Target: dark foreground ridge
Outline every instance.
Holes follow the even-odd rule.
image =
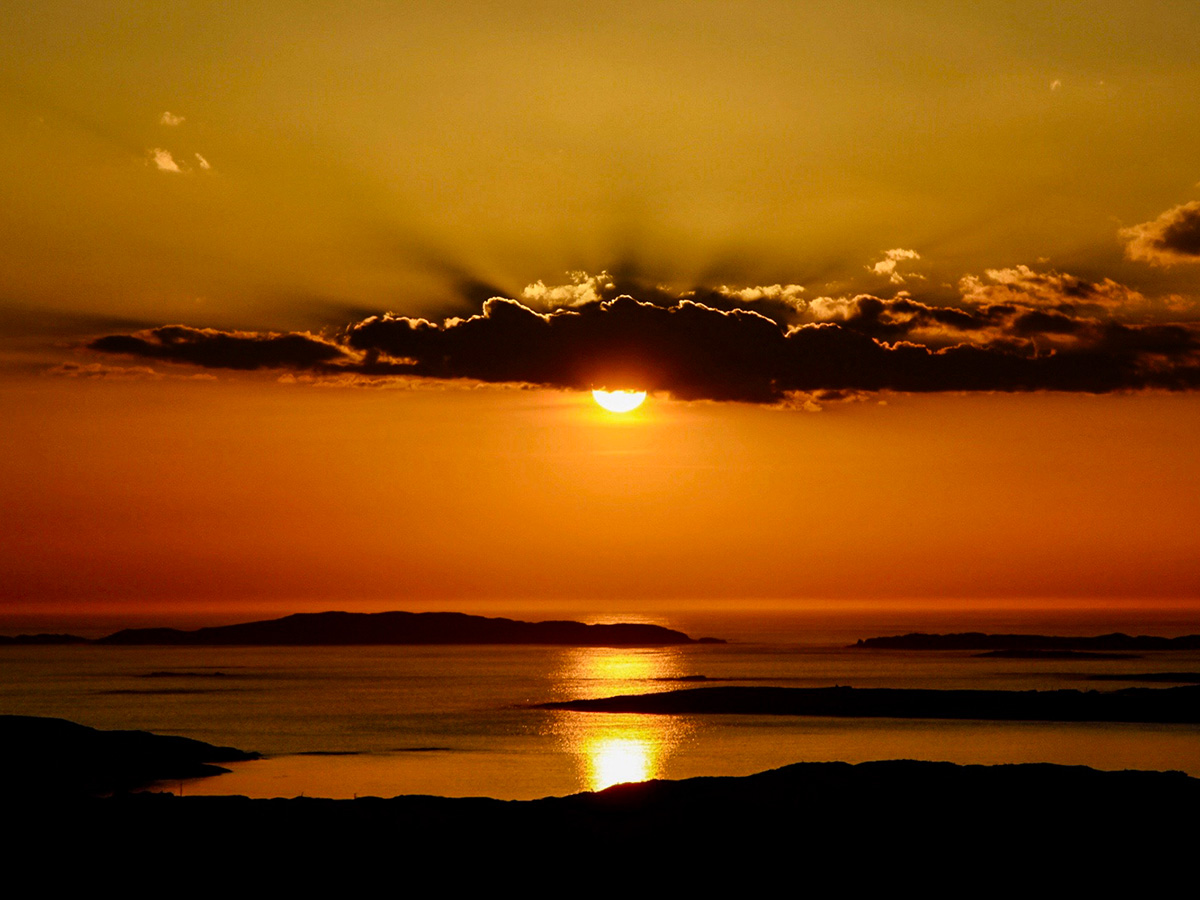
[[[1200,723],[1200,685],[1169,688],[1129,688],[1113,691],[1052,690],[1048,691],[950,690],[833,687],[823,688],[750,687],[733,686],[699,688],[542,704],[540,708],[595,712],[658,714],[721,714],[1003,720],[1124,722],[1133,723]]]
[[[141,732],[101,732],[62,720],[0,716],[0,744],[5,752],[2,778],[10,858],[28,865],[39,857],[60,868],[66,860],[89,878],[136,862],[139,878],[161,861],[164,875],[241,885],[250,874],[275,888],[311,886],[313,876],[334,878],[393,877],[407,884],[427,878],[484,883],[552,877],[555,885],[612,877],[642,885],[648,876],[678,882],[727,873],[743,880],[779,870],[820,889],[872,883],[888,886],[911,874],[923,884],[975,885],[986,870],[988,880],[1015,879],[1071,888],[1119,875],[1153,879],[1191,869],[1195,829],[1176,815],[1200,804],[1200,781],[1178,772],[1116,772],[1043,764],[985,766],[904,760],[861,763],[801,763],[745,777],[712,777],[621,785],[599,792],[529,801],[413,796],[335,800],[298,798],[273,800],[126,792],[94,797],[96,769],[111,766],[107,784],[192,776],[210,760],[252,759],[254,754]]]
[[[659,646],[697,642],[684,633],[651,624],[620,623],[590,625],[572,621],[529,622],[448,612],[418,613],[396,611],[370,614],[342,612],[291,615],[278,619],[184,631],[170,628],[126,629],[100,639],[97,643],[112,645],[387,645],[500,644],[580,646]]]
[[[559,885],[616,876],[629,886],[644,884],[647,876],[666,877],[672,884],[728,872],[745,881],[778,870],[817,888],[916,879],[925,888],[938,883],[978,886],[979,879],[1036,878],[1036,884],[1076,887],[1091,877],[1109,879],[1124,866],[1149,879],[1192,866],[1194,831],[1171,816],[1171,810],[1192,810],[1200,800],[1200,782],[1177,772],[1109,772],[1050,765],[964,766],[932,762],[799,763],[747,777],[717,777],[623,785],[597,793],[524,801],[403,796],[398,798],[253,800],[236,797],[177,797],[167,794],[137,794],[7,811],[14,818],[54,817],[54,847],[119,861],[135,847],[140,859],[186,860],[199,856],[204,874],[261,872],[273,882],[306,882],[316,874],[359,879],[371,872],[410,881],[416,878],[506,880]]]
[[[158,735],[140,731],[102,731],[58,718],[0,715],[0,747],[3,753],[3,765],[0,771],[5,799],[33,796],[40,798],[83,796],[131,790],[159,781],[208,776],[230,771],[214,764],[257,759],[259,754],[213,745],[183,737]]]
[[[970,632],[949,634],[912,633],[904,635],[860,639],[851,647],[870,649],[937,650],[1048,650],[1107,651],[1189,650],[1200,649],[1200,635],[1189,635],[1172,638],[1142,635],[1134,636],[1118,633],[1087,637],[1052,636],[1027,634],[990,634]]]

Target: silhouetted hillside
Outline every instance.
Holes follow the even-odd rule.
[[[5,798],[28,796],[41,798],[100,794],[142,787],[161,780],[200,777],[229,771],[213,764],[256,759],[258,754],[182,737],[157,735],[141,731],[102,731],[58,718],[0,715],[0,746],[3,750],[1,777]]]
[[[272,885],[302,888],[318,875],[354,885],[367,876],[390,878],[398,885],[432,881],[489,885],[515,883],[554,889],[618,880],[630,890],[649,884],[710,884],[713,876],[727,876],[749,885],[774,872],[822,893],[919,884],[925,893],[939,884],[970,895],[1002,882],[1073,889],[1120,875],[1157,885],[1165,874],[1191,871],[1195,830],[1173,815],[1200,803],[1200,782],[1181,773],[1115,772],[1050,765],[964,766],[932,762],[800,763],[747,777],[700,778],[621,785],[596,793],[521,802],[417,796],[347,800],[293,799],[266,800],[140,794],[8,810],[11,820],[53,822],[54,847],[90,855],[101,867],[114,865],[135,850],[141,860],[167,860],[186,878],[193,859],[201,877],[218,876],[238,885],[251,873]]]

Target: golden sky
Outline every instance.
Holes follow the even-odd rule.
[[[517,3],[5,3],[0,84],[0,612],[52,608],[466,608],[488,601],[601,608],[693,602],[987,602],[1013,598],[1200,603],[1199,488],[1194,449],[1200,436],[1200,115],[1200,8],[1193,3]],[[649,389],[647,405],[620,418],[593,405],[590,387]]]

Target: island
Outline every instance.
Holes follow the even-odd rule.
[[[375,613],[328,612],[291,615],[277,619],[187,630],[168,628],[125,629],[94,641],[102,645],[232,646],[237,645],[275,646],[501,644],[575,646],[648,647],[697,643],[725,643],[717,638],[694,639],[679,631],[652,624],[631,623],[589,624],[573,621],[528,622],[506,618],[494,618],[451,612],[418,613],[394,611]]]
[[[579,699],[541,704],[537,708],[593,712],[657,714],[715,714],[796,716],[1053,721],[1066,722],[1200,723],[1200,685],[1167,688],[1128,688],[1111,691],[1082,691],[1069,689],[1040,691],[907,689],[834,687],[820,688],[756,687],[707,687],[590,699]]]
[[[363,613],[331,612],[291,614],[282,618],[186,630],[166,627],[124,629],[101,638],[91,639],[69,634],[49,634],[0,636],[0,646],[32,646],[65,644],[191,646],[313,646],[380,645],[450,645],[473,644],[619,647],[653,647],[686,644],[723,644],[727,641],[713,637],[693,638],[681,632],[661,626],[642,623],[589,624],[566,620],[533,622],[452,612],[415,613],[400,611]]]
[[[1069,650],[1037,649],[1005,649],[973,654],[974,658],[1022,659],[1035,660],[1102,660],[1109,661],[1142,658],[1140,654],[1113,652]]]
[[[1143,635],[1133,636],[1122,633],[1080,637],[1027,634],[989,634],[976,632],[945,634],[912,633],[908,634],[860,639],[850,647],[855,649],[920,650],[1003,650],[1007,651],[1058,650],[1124,652],[1135,651],[1183,650],[1200,650],[1200,635],[1187,635],[1173,638]]]

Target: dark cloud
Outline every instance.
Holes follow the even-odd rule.
[[[1062,275],[1010,270],[1040,287],[1039,302],[932,307],[905,294],[889,299],[864,295],[839,301],[821,297],[809,304],[779,290],[746,294],[723,289],[671,297],[661,288],[652,293],[653,302],[628,296],[587,300],[541,312],[515,300],[497,297],[487,300],[478,314],[439,322],[390,314],[368,317],[347,328],[336,341],[306,333],[254,334],[172,326],[96,340],[89,346],[100,351],[222,368],[303,370],[320,377],[457,379],[550,386],[569,389],[632,388],[669,393],[678,398],[779,404],[797,396],[829,400],[881,391],[1023,391],[1046,390],[1102,392],[1148,388],[1193,389],[1200,386],[1200,331],[1196,325],[1129,324],[1080,313],[1066,298],[1117,290]],[[746,308],[747,302],[768,301],[779,318]],[[795,324],[780,323],[785,302]],[[1064,300],[1048,303],[1052,289]]]
[[[1013,317],[1012,329],[1016,334],[1027,337],[1042,335],[1076,335],[1085,327],[1085,323],[1059,312],[1039,310],[1027,310]]]
[[[1119,235],[1126,241],[1126,254],[1130,259],[1146,261],[1154,265],[1167,266],[1177,263],[1200,262],[1200,201],[1194,201],[1169,209],[1153,221],[1140,224],[1122,230]]]
[[[684,399],[744,400],[769,402],[779,395],[764,381],[763,354],[777,358],[787,340],[778,324],[751,311],[718,311],[685,299],[669,307],[622,297],[539,314],[515,301],[495,298],[486,302],[480,315],[436,325],[424,320],[390,316],[374,317],[349,328],[346,342],[374,362],[382,355],[411,362],[411,373],[436,378],[462,377],[494,382],[513,381],[573,388],[633,388],[668,391]]]
[[[951,307],[935,307],[918,302],[904,294],[888,300],[868,295],[860,295],[850,300],[827,308],[837,313],[822,314],[818,318],[835,318],[839,326],[879,339],[891,341],[912,337],[917,333],[924,333],[922,343],[935,345],[961,342],[963,332],[993,327],[992,315],[986,311],[979,313]]]
[[[346,357],[345,351],[337,345],[307,333],[265,333],[220,331],[213,329],[198,329],[180,325],[169,325],[128,335],[111,335],[93,341],[88,347],[105,352],[187,363],[204,367],[243,370],[285,368],[306,369]]]

